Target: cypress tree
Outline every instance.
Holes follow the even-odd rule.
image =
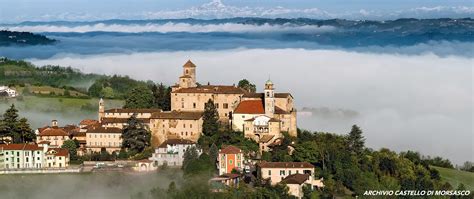
[[[219,128],[218,118],[219,120],[219,118],[217,110],[214,103],[210,98],[206,104],[205,103],[205,108],[203,116],[203,134],[206,136],[212,136],[216,134]]]

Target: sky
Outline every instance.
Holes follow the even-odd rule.
[[[346,18],[379,19],[405,17],[415,17],[420,16],[424,18],[453,17],[472,17],[474,12],[473,0],[425,0],[421,1],[405,0],[329,0],[325,1],[319,0],[203,0],[105,0],[98,1],[72,0],[0,0],[0,23],[14,23],[24,21],[76,20],[84,21],[119,18],[126,19],[173,18],[193,17],[198,18],[213,18],[218,17],[255,16],[272,17],[267,13],[274,13],[276,8],[278,13],[285,12],[285,17],[291,17],[300,11],[312,12],[306,17],[323,18]],[[226,11],[227,15],[218,14]],[[236,9],[243,12],[235,12]],[[288,13],[289,9],[293,11]]]

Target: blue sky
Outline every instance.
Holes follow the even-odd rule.
[[[142,18],[144,12],[175,11],[189,9],[193,7],[198,7],[211,1],[212,0],[101,0],[97,1],[81,0],[0,0],[0,23],[6,23],[23,21],[27,20],[32,21],[43,20],[41,21],[54,20],[91,20],[117,18]],[[474,11],[473,0],[421,0],[417,1],[411,0],[329,0],[325,1],[319,0],[222,0],[222,3],[226,6],[242,8],[246,7],[270,9],[278,6],[290,9],[304,9],[315,8],[333,14],[330,16],[339,17],[340,13],[345,13],[360,12],[361,10],[375,12],[380,16],[396,12],[419,8],[441,8],[445,10],[436,10],[425,13],[424,17],[446,17],[451,15],[445,11],[447,10],[457,14],[461,10],[465,15],[458,15],[461,17],[472,16]],[[350,15],[341,15],[340,17],[345,17]],[[452,17],[459,17],[456,14]]]

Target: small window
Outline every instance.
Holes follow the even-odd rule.
[[[285,170],[280,170],[280,175],[283,176],[285,175]]]
[[[193,108],[196,108],[196,103],[193,103]]]
[[[268,175],[271,175],[271,170],[268,170]]]
[[[224,103],[223,106],[224,109],[228,109],[228,103]]]
[[[215,103],[216,110],[217,109],[219,108],[219,103]]]

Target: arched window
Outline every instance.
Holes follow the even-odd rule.
[[[186,74],[188,74],[188,70],[186,68]]]

